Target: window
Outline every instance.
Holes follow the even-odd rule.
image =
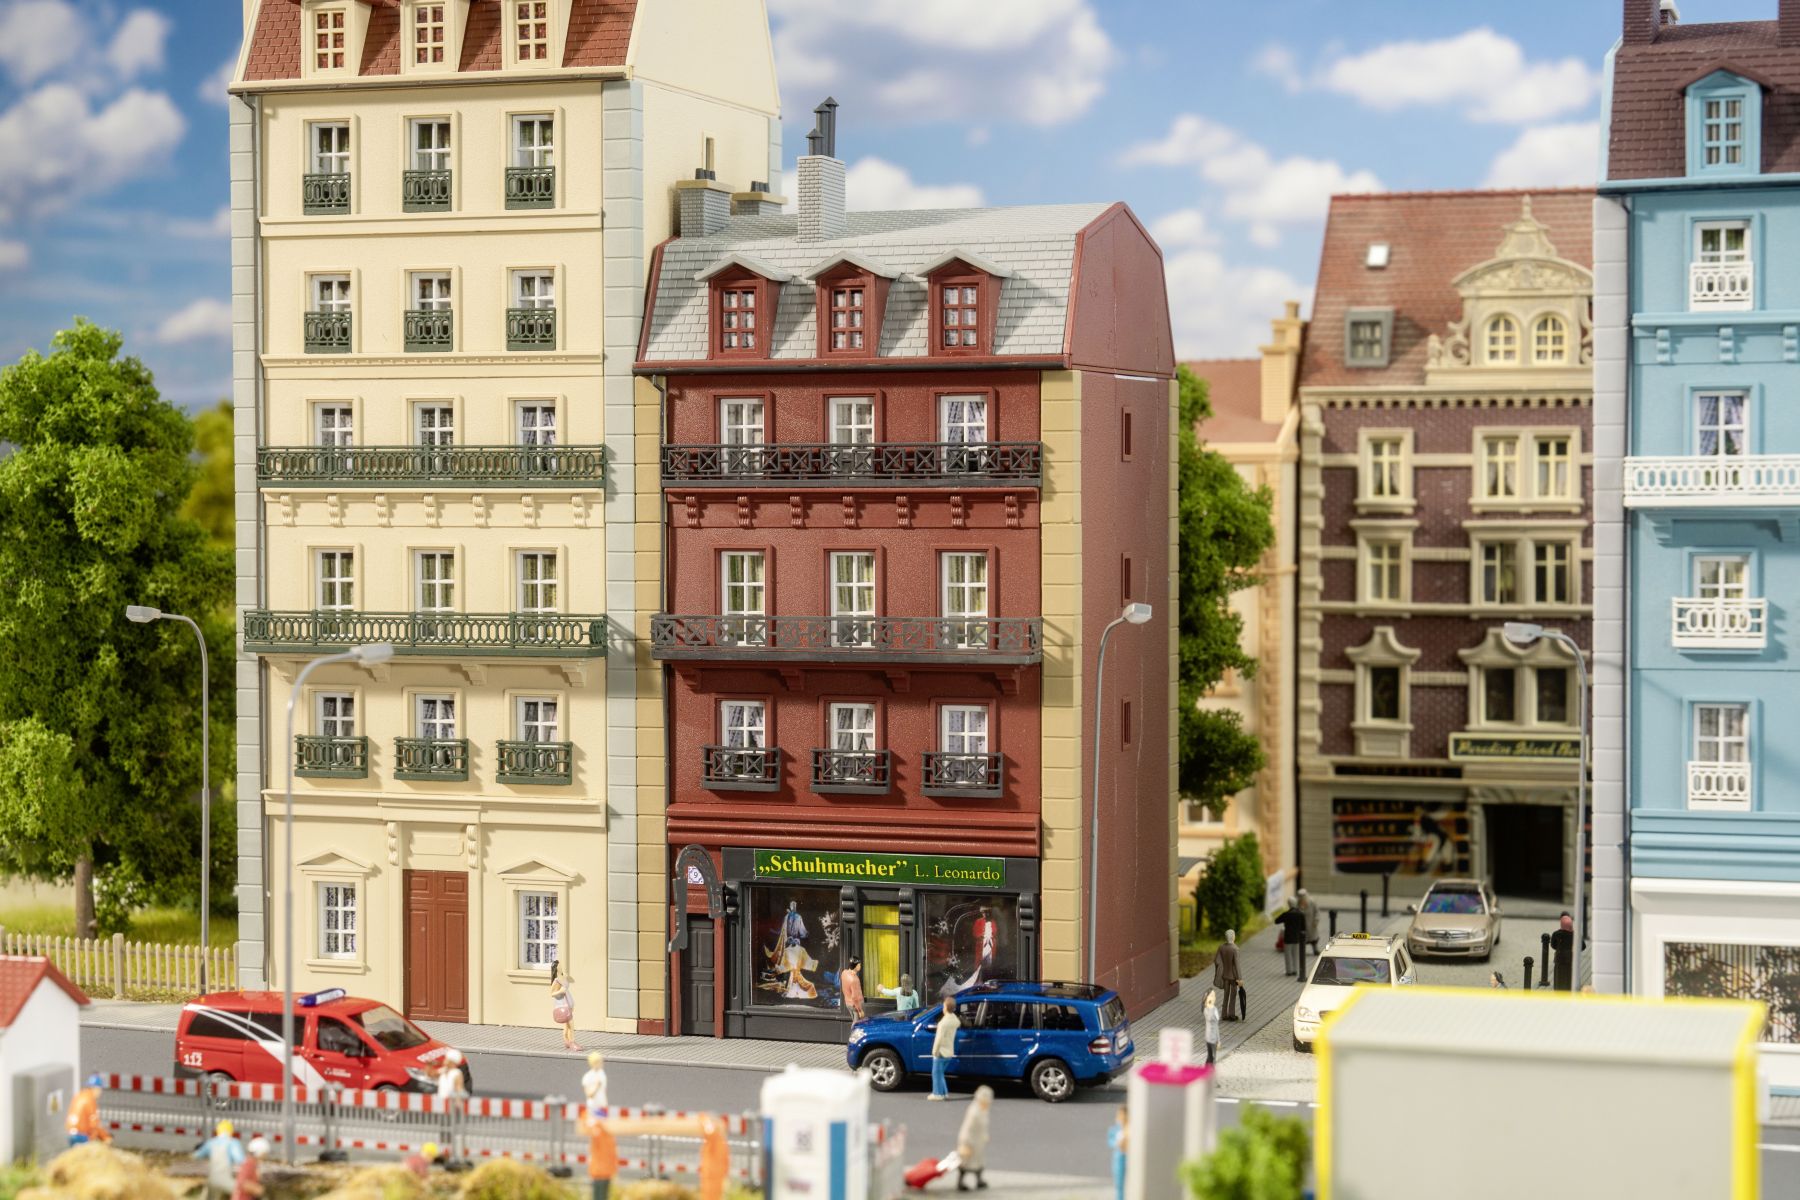
[[[514,117],[513,121],[514,139],[513,152],[514,168],[546,168],[554,166],[554,118],[546,113]]]
[[[354,552],[349,550],[323,550],[318,552],[317,561],[319,608],[323,610],[348,611],[354,607]]]
[[[765,734],[765,703],[758,700],[730,700],[720,703],[721,739],[726,747],[736,749],[761,749],[766,747]]]
[[[554,403],[526,402],[516,406],[518,443],[527,446],[555,446],[557,442],[557,415]]]
[[[1481,498],[1490,500],[1515,499],[1519,496],[1519,437],[1514,435],[1483,438],[1481,457],[1482,489]]]
[[[1701,160],[1704,167],[1739,166],[1745,162],[1744,102],[1741,97],[1704,98],[1701,102],[1702,129],[1701,134]]]
[[[1749,262],[1749,227],[1747,222],[1712,222],[1696,225],[1696,262],[1705,265],[1734,265]]]
[[[1402,687],[1402,668],[1394,665],[1375,665],[1366,668],[1368,703],[1368,719],[1374,721],[1402,721],[1401,691]]]
[[[313,17],[313,66],[316,71],[340,70],[346,66],[346,50],[347,44],[346,13],[343,9],[317,10]]]
[[[1133,438],[1133,413],[1128,409],[1121,412],[1121,460],[1126,461],[1131,461],[1134,453]]]
[[[723,552],[721,559],[723,586],[723,611],[725,615],[760,616],[765,614],[765,555],[759,551]]]
[[[865,347],[865,298],[869,292],[864,281],[854,281],[832,286],[829,290],[830,306],[830,335],[829,348],[831,352],[862,351]]]
[[[720,439],[722,444],[729,446],[761,446],[765,440],[765,404],[761,398],[725,398],[720,401]]]
[[[416,3],[413,9],[412,32],[413,60],[415,65],[438,65],[444,63],[446,38],[445,3]]]
[[[1744,393],[1710,393],[1696,395],[1696,452],[1703,457],[1743,456],[1748,452],[1748,425],[1747,398]]]
[[[862,911],[862,957],[864,961],[864,983],[872,1008],[886,1007],[894,1002],[892,998],[882,1000],[883,988],[897,993],[901,971],[899,909],[897,904],[865,904]]]
[[[980,348],[980,284],[973,280],[940,283],[937,287],[942,348],[972,351]]]
[[[521,63],[546,61],[549,57],[550,35],[549,0],[513,0],[511,6],[516,60]]]
[[[449,120],[433,118],[412,120],[411,169],[417,171],[445,171],[450,169],[451,137]]]
[[[1555,315],[1546,315],[1537,319],[1533,327],[1533,363],[1538,364],[1561,364],[1567,360],[1567,327],[1563,319]]]
[[[415,698],[415,718],[418,738],[438,740],[452,740],[457,738],[456,703],[454,696],[421,696]]]
[[[948,618],[945,636],[949,645],[955,647],[979,647],[988,644],[987,622],[978,619],[988,616],[988,560],[984,553],[950,552],[941,555],[943,617]]]
[[[455,574],[455,555],[449,551],[421,551],[416,554],[417,612],[454,612]]]
[[[319,1018],[317,1025],[317,1045],[320,1052],[347,1057],[373,1057],[365,1042],[344,1022],[333,1018]]]
[[[311,137],[310,174],[347,174],[350,169],[350,125],[344,122],[317,122],[310,125]]]
[[[334,405],[322,404],[315,406],[316,443],[322,447],[347,447],[353,444],[354,421],[352,408],[346,405]]]
[[[830,614],[832,618],[832,639],[835,644],[859,645],[870,641],[872,631],[870,621],[875,615],[875,555],[871,552],[837,552],[830,555],[831,579]]]
[[[1517,546],[1511,542],[1487,542],[1480,545],[1480,604],[1509,605],[1519,603],[1519,590],[1517,576]]]
[[[1371,541],[1366,544],[1366,558],[1367,600],[1379,602],[1398,602],[1405,599],[1403,588],[1403,543],[1396,540]]]
[[[1128,556],[1121,556],[1121,589],[1120,602],[1121,606],[1129,604],[1134,600],[1134,571],[1132,557]]]
[[[1571,437],[1558,435],[1537,437],[1534,441],[1535,477],[1536,496],[1540,499],[1560,498],[1574,499],[1574,476],[1572,468]]]
[[[322,693],[316,697],[316,726],[319,736],[335,738],[347,738],[356,736],[355,696],[345,693]]]
[[[1128,748],[1132,742],[1133,725],[1132,718],[1132,702],[1128,698],[1121,701],[1120,740],[1121,748]]]
[[[1492,318],[1486,326],[1485,347],[1485,361],[1489,364],[1516,364],[1519,360],[1519,338],[1517,321],[1512,317],[1502,314]]]
[[[521,891],[518,895],[520,926],[520,968],[549,972],[553,963],[561,957],[559,894],[551,892]]]
[[[1569,669],[1557,667],[1536,667],[1534,673],[1536,692],[1536,716],[1539,724],[1572,724],[1569,700],[1571,686]]]
[[[1518,721],[1517,686],[1518,670],[1511,667],[1490,667],[1482,669],[1482,684],[1483,722],[1487,724],[1510,724]]]
[[[412,302],[415,309],[428,312],[448,312],[451,308],[451,276],[447,273],[414,273],[412,277]]]
[[[431,403],[414,405],[414,430],[415,444],[424,447],[447,447],[455,444],[455,426],[454,408],[449,405]]]
[[[514,295],[514,307],[527,310],[546,310],[555,308],[555,277],[551,271],[539,269],[513,271]]]
[[[348,883],[322,883],[318,885],[320,918],[319,927],[320,933],[319,954],[322,959],[355,959],[358,953],[357,946],[358,913],[356,885]]]
[[[743,353],[756,351],[758,347],[758,299],[759,287],[755,285],[732,285],[715,288],[716,317],[715,326],[718,332],[718,350],[722,353]]]
[[[871,445],[875,440],[874,421],[875,401],[869,397],[834,397],[829,402],[829,431],[831,443],[835,445]]]
[[[1694,705],[1695,761],[1713,764],[1744,764],[1748,762],[1748,706],[1743,704],[1708,704]]]
[[[518,554],[519,611],[530,613],[552,613],[558,611],[558,554],[553,551],[523,551]]]
[[[1345,313],[1343,361],[1351,368],[1379,368],[1389,365],[1391,355],[1393,312],[1391,308],[1352,309]]]
[[[1696,594],[1699,599],[1719,601],[1742,601],[1748,597],[1748,556],[1711,556],[1697,557],[1694,561],[1694,573]]]
[[[940,711],[940,747],[943,753],[963,755],[984,755],[989,753],[989,712],[986,706],[964,705],[944,705]]]
[[[988,406],[986,397],[977,395],[949,395],[940,398],[940,423],[941,441],[955,445],[986,443],[989,439],[988,426]]]
[[[559,741],[559,702],[555,698],[518,698],[516,711],[518,737],[521,741],[547,743]]]
[[[1572,571],[1573,544],[1568,542],[1539,542],[1534,545],[1534,599],[1539,604],[1573,604]]]
[[[1405,440],[1401,437],[1383,437],[1369,439],[1369,496],[1379,499],[1395,499],[1408,497],[1410,490],[1403,482],[1403,467],[1405,455]]]
[[[312,312],[330,314],[349,313],[351,304],[350,279],[348,275],[316,275],[311,277],[312,287]]]
[[[834,703],[829,706],[828,715],[830,726],[830,749],[843,752],[867,752],[875,750],[875,705],[865,703]]]

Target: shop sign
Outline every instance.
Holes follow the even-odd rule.
[[[1544,761],[1577,761],[1580,756],[1580,741],[1574,737],[1453,733],[1450,738],[1449,757],[1454,760],[1473,759]]]
[[[1005,860],[1001,858],[855,853],[804,850],[790,851],[756,849],[754,870],[758,879],[815,879],[887,885],[966,886],[999,889],[1005,886]]]

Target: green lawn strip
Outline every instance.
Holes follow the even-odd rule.
[[[124,933],[127,941],[169,945],[194,945],[199,943],[199,916],[195,911],[169,907],[144,909],[132,915],[130,928]],[[0,909],[0,926],[13,933],[73,938],[75,931],[73,905],[36,904]],[[211,945],[217,948],[230,948],[237,940],[237,922],[236,917],[213,915],[208,929]]]
[[[1180,945],[1180,973],[1183,978],[1196,977],[1210,966],[1223,939],[1208,935],[1184,938]],[[1259,911],[1238,932],[1238,940],[1240,944],[1269,925],[1268,918]]]

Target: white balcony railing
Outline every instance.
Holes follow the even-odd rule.
[[[1767,645],[1767,599],[1674,598],[1672,602],[1672,645],[1678,649],[1760,650]]]
[[[1749,763],[1689,762],[1687,766],[1687,799],[1689,809],[1746,810],[1751,806],[1751,773]]]
[[[1750,262],[1733,263],[1695,263],[1690,266],[1689,308],[1693,311],[1748,310],[1754,306],[1754,267]]]
[[[1733,456],[1701,455],[1678,457],[1632,457],[1625,459],[1624,502],[1627,507],[1742,507],[1800,505],[1800,455],[1749,455]]]

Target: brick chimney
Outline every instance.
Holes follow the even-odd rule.
[[[785,200],[771,191],[769,183],[765,181],[752,181],[748,191],[734,193],[731,199],[733,216],[778,216],[785,206]]]
[[[1299,316],[1300,305],[1298,301],[1288,301],[1285,305],[1285,316],[1272,320],[1272,342],[1262,347],[1260,413],[1262,422],[1279,425],[1286,419],[1296,397],[1296,385],[1305,323]]]
[[[797,238],[802,241],[819,241],[843,236],[847,231],[845,176],[845,164],[835,156],[835,121],[838,103],[829,97],[815,109],[816,126],[808,136],[808,153],[797,160]]]
[[[696,171],[695,179],[678,181],[675,185],[678,199],[677,232],[681,237],[703,237],[722,231],[732,214],[732,190],[709,177],[713,172],[703,169]]]
[[[1679,24],[1681,17],[1677,2],[1677,0],[1660,0],[1660,11],[1659,28],[1665,28]]]
[[[1652,44],[1655,40],[1662,20],[1660,0],[1624,0],[1622,38],[1626,46]]]
[[[1800,0],[1779,0],[1777,20],[1777,42],[1780,47],[1800,47]]]

